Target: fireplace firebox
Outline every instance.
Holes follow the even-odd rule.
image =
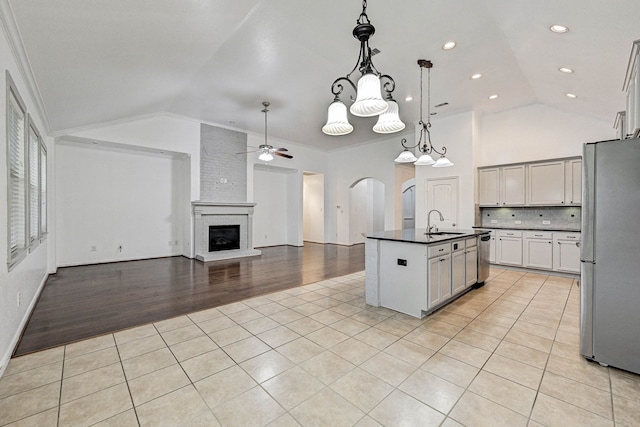
[[[214,225],[209,227],[209,252],[222,251],[229,250],[240,249],[240,225]]]

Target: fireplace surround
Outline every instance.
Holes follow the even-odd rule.
[[[260,255],[261,251],[253,249],[252,232],[253,215],[255,203],[229,203],[207,202],[191,202],[194,216],[194,239],[196,259],[204,262],[218,260]],[[229,227],[238,228],[238,249],[227,247],[211,249],[210,244],[210,227],[219,230],[223,227]]]

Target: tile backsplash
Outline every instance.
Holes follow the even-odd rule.
[[[480,208],[480,215],[481,223],[476,225],[489,228],[494,227],[519,228],[556,229],[563,229],[579,231],[581,226],[581,207],[526,207]]]

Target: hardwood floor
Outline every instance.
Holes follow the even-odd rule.
[[[175,257],[61,268],[49,277],[14,354],[17,356],[64,344],[241,300],[363,270],[364,266],[364,245],[346,246],[316,244],[305,242],[304,247],[282,246],[262,248],[262,256],[204,263],[182,257]]]

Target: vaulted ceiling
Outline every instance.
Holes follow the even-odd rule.
[[[362,1],[356,0],[8,0],[47,114],[50,131],[59,131],[163,111],[262,134],[263,128],[262,100],[271,101],[268,135],[329,150],[382,137],[371,130],[376,119],[349,117],[356,130],[346,137],[329,137],[320,132],[333,97],[329,89],[334,79],[349,72],[356,63],[359,44],[350,34],[362,9]],[[463,111],[496,112],[535,102],[610,121],[625,107],[622,87],[632,42],[640,37],[640,3],[636,0],[565,0],[543,1],[519,0],[370,0],[366,11],[376,31],[369,44],[381,51],[373,58],[377,68],[397,81],[394,96],[399,103],[401,118],[409,126],[419,120],[419,58],[433,60],[431,104],[449,103],[435,110],[441,116]],[[548,31],[551,24],[564,24],[571,30],[563,35]],[[452,51],[442,50],[442,44],[451,39],[458,44]],[[560,66],[573,68],[574,74],[559,73]],[[469,79],[474,72],[484,75],[478,80]],[[574,100],[564,96],[569,92],[578,95]],[[494,101],[487,98],[492,94],[500,95]],[[411,94],[413,101],[403,100]]]

